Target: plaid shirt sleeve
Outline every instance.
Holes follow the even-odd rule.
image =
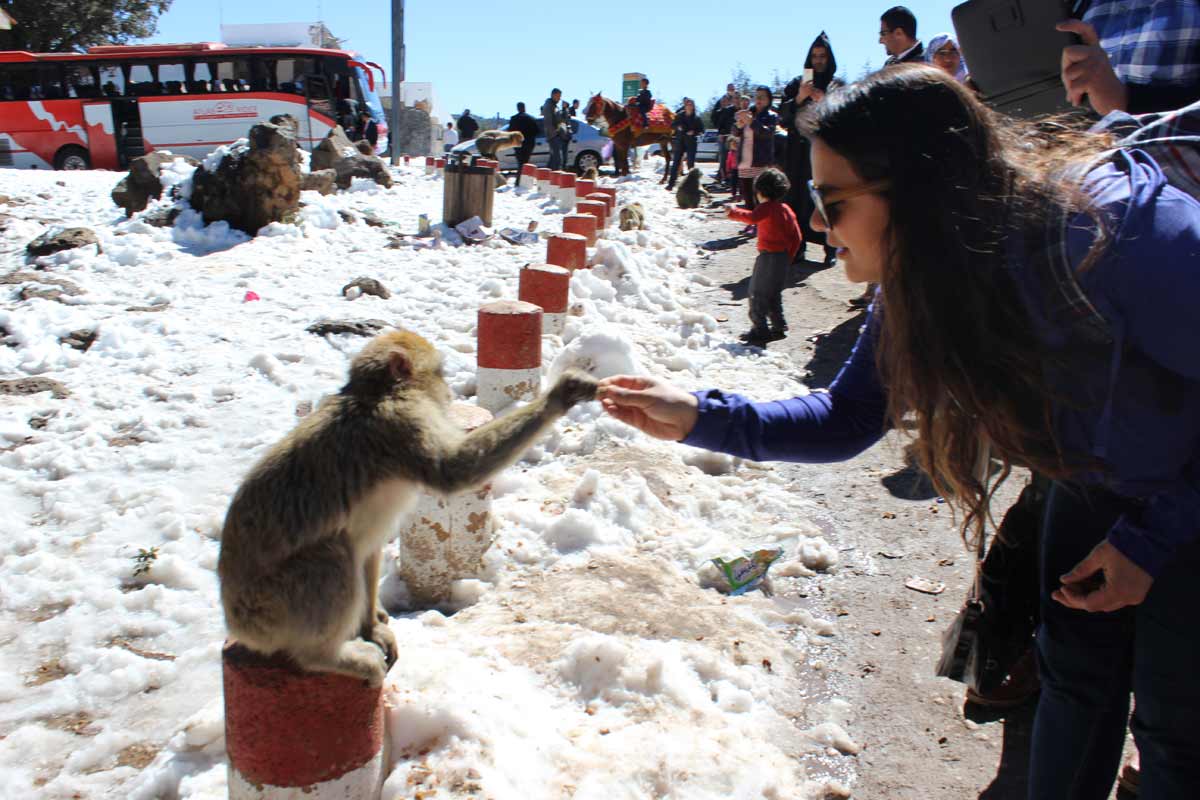
[[[1115,72],[1122,82],[1134,86],[1156,84],[1194,85],[1200,82],[1200,2],[1196,0],[1100,0],[1091,4],[1082,18],[1096,29],[1102,47],[1107,53]]]

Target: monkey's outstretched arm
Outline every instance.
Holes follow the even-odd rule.
[[[521,409],[491,422],[472,432],[444,453],[426,478],[431,487],[446,493],[452,493],[476,486],[512,463],[560,416],[577,402],[595,398],[596,381],[583,373],[568,372],[561,377],[552,389]]]

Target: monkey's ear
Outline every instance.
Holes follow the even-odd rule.
[[[400,351],[391,351],[388,356],[388,366],[389,372],[392,378],[397,381],[406,380],[410,378],[412,374],[413,364],[407,353]]]

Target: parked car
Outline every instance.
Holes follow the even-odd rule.
[[[701,135],[697,144],[697,150],[696,161],[701,162],[717,162],[719,153],[719,137],[716,129],[708,129]],[[662,148],[657,144],[639,148],[642,158],[655,154]]]
[[[601,134],[597,128],[579,119],[573,119],[569,121],[573,131],[572,140],[568,147],[568,164],[580,172],[592,167],[598,168],[607,162],[603,155],[606,146],[610,140]],[[547,167],[549,163],[549,149],[545,136],[538,136],[530,160],[531,164],[540,167]],[[514,149],[508,149],[501,152],[499,159],[503,170],[514,170],[518,167]],[[451,153],[468,153],[473,155],[478,153],[474,139],[456,145],[451,149]],[[506,125],[501,130],[508,130]]]

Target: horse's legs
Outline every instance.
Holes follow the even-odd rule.
[[[670,141],[667,137],[661,140],[661,148],[666,158],[666,169],[664,170],[663,177],[659,184],[666,183],[669,177],[671,160],[671,146]]]

